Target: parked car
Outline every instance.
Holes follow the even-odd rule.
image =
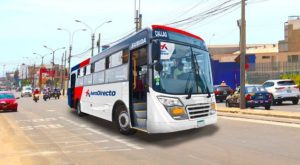
[[[214,93],[217,101],[223,102],[223,100],[226,100],[227,96],[231,94],[233,91],[229,86],[225,85],[215,85],[214,88]]]
[[[300,95],[299,88],[300,87],[296,85],[294,81],[289,79],[284,79],[286,80],[269,80],[263,83],[263,85],[270,94],[271,92],[273,99],[273,104],[282,104],[283,101],[292,101],[293,104],[298,104]]]
[[[245,91],[246,107],[254,108],[255,107],[265,107],[266,110],[269,110],[271,106],[272,102],[272,95],[269,93],[267,91],[263,86],[259,85],[255,85],[247,84],[245,87]],[[235,92],[227,97],[226,100],[226,107],[240,106],[240,88],[237,88]]]
[[[0,110],[5,111],[9,111],[7,110],[13,111],[17,111],[18,108],[18,104],[16,100],[17,99],[19,99],[18,97],[16,98],[15,97],[13,93],[8,91],[1,91],[0,94]]]
[[[32,97],[32,88],[29,86],[24,86],[22,89],[21,93],[21,97],[27,96]]]

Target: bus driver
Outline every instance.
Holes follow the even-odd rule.
[[[176,69],[174,71],[173,75],[174,79],[178,79],[181,74],[183,74],[183,66],[184,66],[182,62],[178,62],[177,65]]]

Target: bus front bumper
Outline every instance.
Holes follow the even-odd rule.
[[[196,120],[177,120],[173,122],[161,122],[163,123],[157,122],[149,122],[147,123],[147,127],[148,133],[168,133],[186,130],[204,127],[204,126],[211,125],[217,123],[217,114],[215,114],[204,118],[200,118]]]

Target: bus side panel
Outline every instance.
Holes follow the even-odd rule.
[[[72,101],[71,88],[68,88],[67,93],[68,99],[68,103],[69,107],[73,108]]]
[[[110,121],[112,121],[112,115],[113,107],[116,101],[121,100],[126,106],[128,110],[129,108],[129,93],[128,86],[129,82],[115,82],[117,83],[104,84],[89,86],[84,87],[82,94],[81,102],[82,106],[82,112]]]

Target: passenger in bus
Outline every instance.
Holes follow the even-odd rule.
[[[178,61],[176,69],[174,71],[173,75],[174,79],[178,79],[180,75],[184,74],[183,73],[183,65],[184,67],[183,63],[179,62]]]

